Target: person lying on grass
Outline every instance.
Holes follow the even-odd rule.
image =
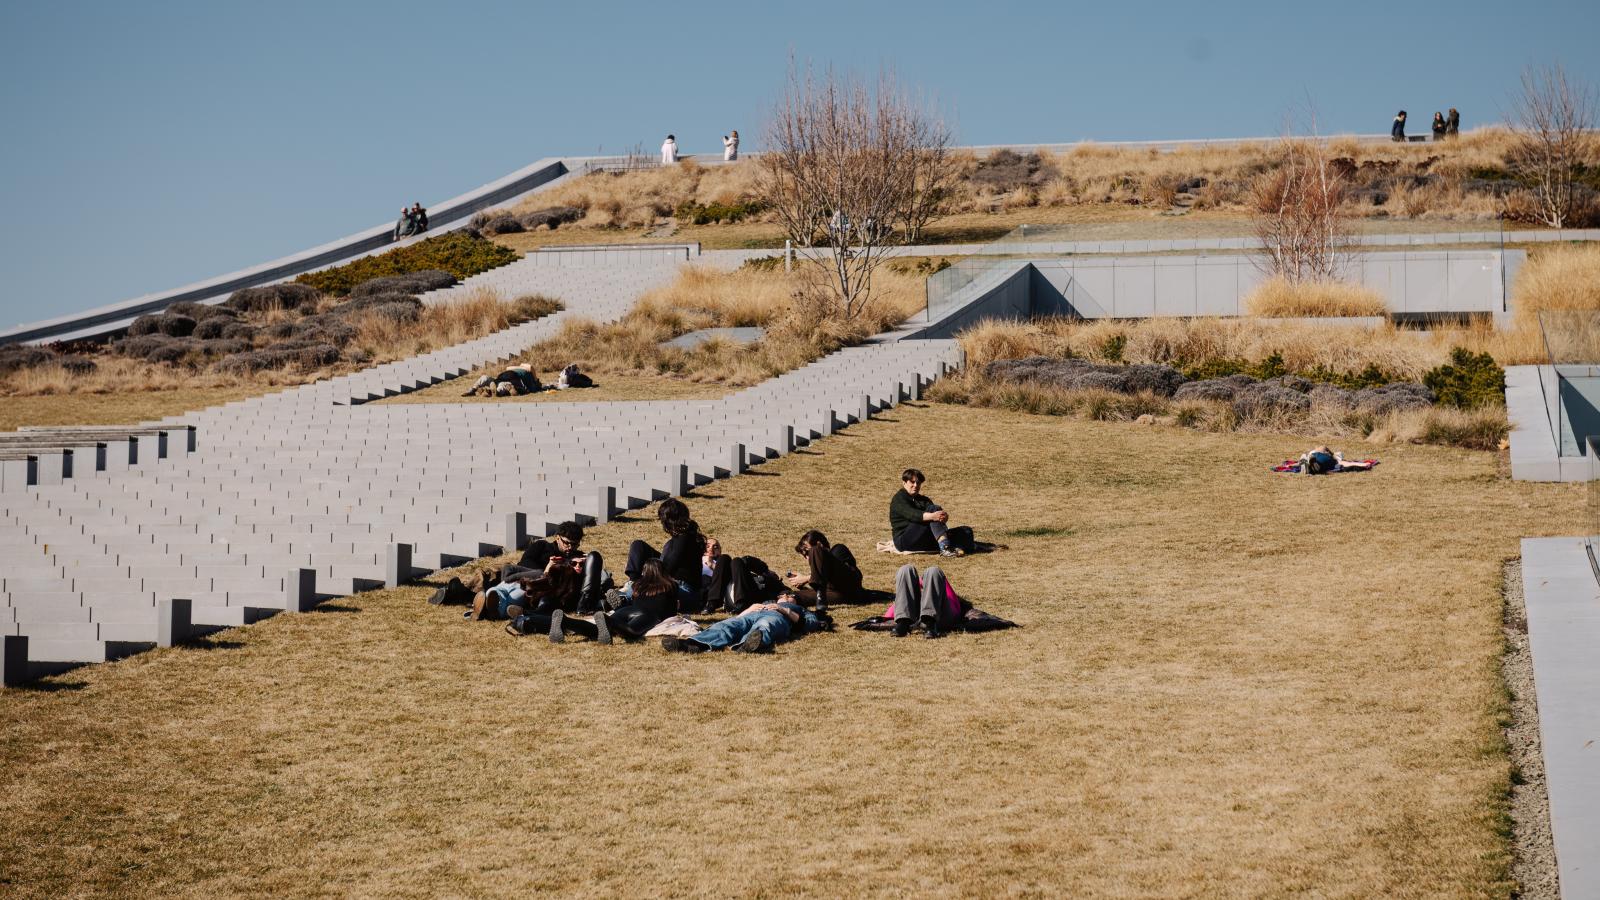
[[[892,497],[889,509],[889,517],[895,549],[904,552],[937,552],[944,557],[962,556],[971,549],[973,541],[971,528],[965,527],[952,529],[948,526],[949,514],[922,492],[925,477],[919,469],[908,468],[901,474],[902,488]]]
[[[518,364],[507,367],[495,376],[483,375],[474,383],[473,387],[464,393],[462,397],[481,396],[507,396],[531,394],[541,391],[541,385],[532,368],[524,364]]]
[[[1376,462],[1372,460],[1347,461],[1341,452],[1331,450],[1327,445],[1320,445],[1305,452],[1299,458],[1302,473],[1316,475],[1342,471],[1370,469]]]
[[[464,616],[473,620],[510,619],[523,615],[530,610],[546,612],[561,609],[564,601],[576,596],[579,576],[572,566],[557,558],[551,558],[543,572],[535,573],[524,572],[486,589],[475,596],[472,607]]]
[[[850,550],[843,544],[832,546],[823,532],[813,529],[802,534],[795,548],[796,553],[806,560],[808,571],[799,573],[790,571],[783,581],[792,590],[795,601],[806,606],[824,607],[830,603],[846,603],[854,601],[862,592],[862,575]]]
[[[798,603],[792,595],[783,594],[778,602],[754,604],[741,614],[718,622],[695,635],[687,637],[663,636],[662,647],[667,652],[699,653],[724,649],[750,653],[771,653],[777,644],[798,639],[808,633],[832,629],[832,620],[824,612],[808,610]]]

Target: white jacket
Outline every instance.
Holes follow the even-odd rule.
[[[669,164],[677,162],[678,153],[675,140],[669,139],[664,141],[661,147],[661,162],[664,164]]]

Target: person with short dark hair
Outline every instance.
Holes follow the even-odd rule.
[[[1443,113],[1436,111],[1431,125],[1432,141],[1437,142],[1443,141],[1446,135],[1448,127]]]
[[[926,478],[920,470],[908,467],[902,474],[902,488],[892,497],[889,510],[889,519],[895,548],[903,552],[937,552],[945,558],[965,555],[965,549],[952,539],[948,513],[921,491]]]
[[[582,635],[601,644],[611,644],[615,635],[630,641],[642,640],[651,629],[666,619],[678,614],[679,585],[667,575],[659,558],[646,561],[638,578],[632,580],[624,591],[625,604],[614,610],[601,609],[594,614],[592,622],[569,615],[560,607],[535,611],[512,620],[506,628],[509,633],[520,635],[541,631],[548,632],[550,641],[561,644],[568,633]]]
[[[421,206],[420,202],[416,202],[411,210],[411,214],[415,223],[417,233],[425,232],[428,228],[427,210]]]
[[[1460,114],[1456,108],[1450,108],[1446,117],[1446,135],[1451,139],[1459,137],[1460,125]]]
[[[546,571],[552,559],[558,560],[581,577],[570,592],[561,598],[564,609],[587,614],[599,608],[607,579],[601,554],[593,551],[585,553],[580,549],[585,531],[575,522],[569,521],[559,524],[551,539],[535,539],[526,546],[517,563],[504,566],[499,573],[499,580],[503,582]]]
[[[1406,142],[1405,125],[1407,114],[1405,110],[1400,110],[1395,117],[1391,129],[1391,139],[1396,142]]]
[[[522,571],[477,594],[466,617],[475,620],[512,619],[525,614],[530,608],[545,612],[559,608],[577,593],[579,578],[577,571],[557,558],[551,558],[543,571],[537,572]]]
[[[851,551],[843,544],[831,545],[825,534],[813,528],[802,535],[795,548],[796,553],[805,559],[807,564],[807,572],[790,572],[783,581],[791,590],[796,601],[805,606],[815,605],[820,609],[831,603],[851,602],[859,597],[862,591],[862,575]]]

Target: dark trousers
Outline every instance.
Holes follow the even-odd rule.
[[[902,551],[937,551],[948,530],[947,523],[935,521],[924,521],[908,525],[893,541],[896,549]],[[937,504],[930,506],[927,511],[941,511]]]
[[[758,583],[755,576],[756,571],[768,572],[765,562],[753,557],[734,557],[724,554],[717,558],[712,575],[704,590],[704,607],[707,612],[721,610],[731,613],[738,613],[754,603],[761,602],[770,591],[764,590],[762,584]],[[769,582],[776,580],[768,578]]]

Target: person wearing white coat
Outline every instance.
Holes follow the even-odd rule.
[[[677,146],[674,135],[669,134],[661,147],[661,160],[662,164],[672,164],[678,162],[678,157]]]
[[[725,136],[723,140],[725,150],[724,157],[725,161],[736,161],[738,157],[739,138],[737,130],[735,130],[731,132],[731,136]]]

